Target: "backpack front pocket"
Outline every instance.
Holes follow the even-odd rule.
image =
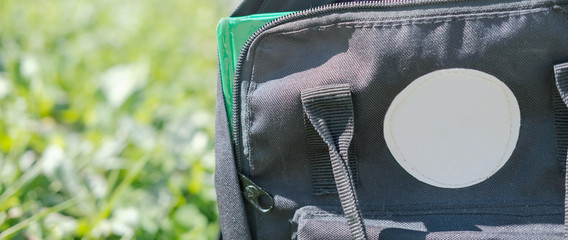
[[[249,210],[253,217],[250,221],[259,239],[289,238],[292,226],[289,222],[298,208],[306,206],[340,206],[343,202],[335,191],[337,182],[332,163],[334,146],[352,180],[347,186],[353,185],[365,224],[373,225],[370,221],[421,222],[425,228],[402,229],[410,234],[427,234],[431,236],[446,236],[441,232],[472,234],[481,238],[502,232],[505,240],[511,234],[539,227],[555,236],[564,216],[564,176],[557,161],[557,130],[552,103],[555,86],[552,65],[567,61],[568,41],[566,3],[549,1],[489,4],[475,1],[467,5],[453,4],[426,7],[390,8],[385,9],[368,7],[322,11],[317,14],[269,24],[250,40],[243,53],[235,84],[235,153],[239,159],[239,170],[274,197],[274,207],[270,214]],[[500,99],[504,109],[518,108],[518,112],[511,111],[508,121],[488,123],[510,123],[511,129],[495,136],[505,136],[503,141],[491,141],[504,146],[496,148],[494,165],[490,169],[480,166],[453,168],[463,172],[480,170],[461,182],[441,178],[443,185],[427,180],[432,175],[429,171],[451,171],[447,165],[434,164],[433,169],[408,169],[429,167],[418,164],[402,166],[385,139],[385,118],[396,97],[418,79],[432,72],[465,69],[496,77],[508,89]],[[320,89],[324,92],[339,88],[330,86],[348,86],[353,123],[337,122],[338,134],[331,132],[328,139],[316,128],[319,122],[333,123],[337,116],[323,114],[320,118],[310,120],[302,94],[313,89]],[[413,218],[391,217],[388,211],[376,218],[367,218],[368,210],[391,206],[414,206],[419,210],[405,209]],[[463,156],[478,156],[467,152],[494,146],[479,139],[465,144]],[[339,139],[346,131],[353,131],[348,145],[342,148]],[[340,104],[325,110],[344,109],[348,101],[321,103],[325,105]],[[454,95],[455,102],[469,93],[462,90]],[[443,221],[433,225],[438,213],[440,208]],[[532,212],[546,208],[546,217]],[[484,209],[476,218],[473,209]],[[510,99],[513,95],[517,105],[507,103]],[[425,118],[436,111],[424,111]],[[445,156],[444,150],[431,156]],[[479,98],[491,97],[479,93]],[[476,224],[487,228],[475,229]],[[453,224],[461,221],[467,225]],[[442,209],[454,209],[451,213]],[[521,212],[515,215],[511,209]]]

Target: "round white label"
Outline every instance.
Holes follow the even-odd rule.
[[[502,167],[510,157],[516,145],[520,127],[520,112],[518,103],[512,91],[502,82],[495,77],[486,73],[469,69],[447,69],[433,72],[418,78],[397,95],[387,111],[384,122],[384,135],[388,148],[398,163],[409,173],[417,179],[425,183],[442,188],[460,188],[474,185],[488,179]]]

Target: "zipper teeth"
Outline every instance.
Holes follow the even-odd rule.
[[[242,166],[241,161],[241,155],[239,151],[241,147],[241,135],[240,137],[241,128],[239,124],[240,120],[240,81],[241,69],[248,51],[254,40],[263,32],[275,26],[303,18],[319,14],[323,14],[341,10],[376,9],[392,7],[401,7],[422,6],[435,4],[463,2],[477,1],[475,0],[391,0],[386,0],[382,1],[363,1],[334,3],[291,13],[273,20],[264,25],[251,35],[242,48],[236,64],[233,85],[233,99],[232,114],[233,136],[235,155],[237,163],[237,169]]]

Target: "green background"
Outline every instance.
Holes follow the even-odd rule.
[[[227,16],[236,5],[237,1],[153,0],[49,0],[2,0],[0,4],[0,238],[25,239],[215,239],[219,231],[213,179],[214,159],[214,116],[217,70],[215,26],[221,17]]]

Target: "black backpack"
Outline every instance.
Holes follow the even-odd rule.
[[[220,82],[217,101],[216,134],[216,186],[223,239],[565,239],[566,162],[568,133],[568,0],[505,1],[444,0],[411,0],[356,2],[281,0],[245,0],[231,17],[262,13],[291,12],[265,24],[246,41],[236,61],[232,90],[224,93]],[[232,98],[227,107],[228,93]]]

